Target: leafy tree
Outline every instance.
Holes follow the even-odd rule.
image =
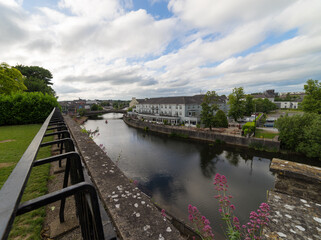
[[[268,99],[267,98],[263,99],[256,99],[255,98],[254,103],[256,109],[256,113],[257,112],[269,113],[271,111],[276,109],[276,107],[277,109],[276,104],[275,104]]]
[[[245,110],[245,103],[244,99],[245,95],[244,92],[243,87],[238,87],[240,88],[234,88],[232,93],[229,95],[229,99],[228,103],[230,107],[230,109],[228,114],[230,117],[234,117],[233,118],[236,122],[238,118],[242,118],[244,116]]]
[[[214,117],[214,111],[218,110],[218,107],[216,103],[218,98],[217,93],[216,95],[215,91],[208,91],[205,96],[204,95],[203,101],[201,104],[202,108],[201,115],[201,120],[205,127],[209,127],[211,129],[214,125],[215,120]]]
[[[314,113],[306,113],[303,115],[285,116],[280,118],[276,121],[275,126],[280,131],[279,139],[284,147],[287,149],[292,150],[303,153],[309,157],[318,157],[321,161],[321,134],[320,136],[321,128],[321,115]]]
[[[315,114],[309,125],[304,130],[303,136],[304,140],[298,144],[297,151],[305,154],[306,156],[311,157],[318,157],[321,161],[321,115],[316,116],[316,114]]]
[[[306,95],[304,98],[302,103],[301,104],[303,111],[308,112],[312,112],[316,113],[321,114],[321,82],[320,82],[317,80],[315,80],[309,79],[304,87]]]
[[[245,114],[246,116],[250,116],[254,111],[254,107],[253,96],[251,95],[246,95],[245,102]]]
[[[91,111],[96,111],[103,110],[103,109],[100,105],[94,104],[91,106]]]
[[[41,92],[45,94],[46,93],[54,96],[56,92],[52,89],[51,85],[54,85],[51,81],[53,76],[52,75],[50,71],[41,67],[37,66],[29,66],[17,65],[16,67],[22,74],[22,75],[26,77],[25,84],[29,90],[26,91],[31,92]]]
[[[225,114],[222,110],[218,110],[214,117],[214,127],[223,128],[228,128],[228,123],[227,116]]]
[[[18,69],[9,66],[9,65],[5,63],[1,63],[0,66],[0,94],[9,94],[25,90],[27,89],[25,85],[24,84],[24,78]]]

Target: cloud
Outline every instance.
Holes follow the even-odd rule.
[[[291,90],[302,85],[309,78],[321,79],[321,68],[318,63],[321,62],[321,0],[282,0],[273,2],[265,0],[259,1],[252,0],[232,1],[204,0],[200,1],[186,0],[168,0],[168,9],[172,12],[171,17],[160,19],[150,14],[148,9],[132,10],[136,0],[111,1],[95,0],[60,0],[55,7],[47,5],[33,7],[34,11],[30,13],[23,8],[22,1],[0,0],[0,42],[1,60],[11,64],[36,65],[49,69],[53,74],[54,87],[61,100],[71,98],[120,98],[185,95],[197,94],[201,91],[215,90],[228,95],[233,87],[242,86],[246,89],[257,89],[263,86],[285,89],[287,82]],[[149,4],[156,4],[160,0],[151,0]]]

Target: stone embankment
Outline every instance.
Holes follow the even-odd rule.
[[[265,228],[265,235],[268,239],[309,240],[321,239],[321,168],[311,166],[278,159],[273,159],[270,168],[270,170],[276,174],[275,190],[269,192],[268,203],[271,208],[270,224]]]
[[[92,181],[95,185],[100,196],[102,202],[112,220],[120,238],[126,240],[130,240],[145,239],[143,240],[153,239],[161,240],[170,239],[177,240],[184,239],[176,228],[172,225],[168,219],[162,216],[159,210],[155,207],[150,198],[138,189],[124,174],[95,142],[86,135],[80,131],[80,126],[67,115],[64,120],[67,124],[79,151],[83,159]]]
[[[222,133],[218,132],[205,130],[194,128],[185,128],[174,126],[162,125],[146,122],[141,120],[124,117],[123,119],[126,124],[133,127],[164,134],[171,135],[181,136],[186,138],[205,141],[214,142],[223,142],[227,144],[236,145],[246,147],[253,146],[251,147],[263,148],[266,150],[274,151],[276,152],[280,150],[280,142],[276,140],[268,139],[252,138],[248,138],[243,136],[231,134]]]

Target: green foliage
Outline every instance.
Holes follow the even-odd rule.
[[[242,129],[244,132],[245,137],[247,134],[251,134],[254,133],[255,129],[255,122],[247,122],[247,123],[243,125]]]
[[[284,148],[302,153],[309,157],[318,157],[321,161],[321,115],[314,113],[307,113],[303,115],[295,115],[290,117],[286,115],[286,116],[279,118],[275,123],[275,127],[280,131],[279,139],[284,147]]]
[[[214,127],[219,128],[228,128],[228,122],[227,118],[225,114],[222,110],[218,110],[215,116],[214,117]]]
[[[272,103],[271,101],[266,98],[264,99],[257,99],[253,100],[256,110],[256,112],[270,113],[269,112],[274,110],[277,109],[277,108],[276,104]]]
[[[304,85],[304,87],[306,95],[303,100],[300,106],[303,110],[303,111],[308,112],[321,114],[321,82],[317,81],[319,80],[315,80],[309,79],[311,80],[308,80],[306,85]]]
[[[238,87],[240,88],[234,88],[232,93],[229,95],[229,99],[228,104],[230,105],[230,109],[228,115],[234,119],[236,122],[238,118],[242,118],[244,116],[245,110],[245,101],[243,100],[245,96],[244,92],[243,87]]]
[[[50,113],[54,107],[58,106],[57,100],[54,96],[40,93],[35,93],[19,92],[14,94],[8,95],[0,95],[0,113],[1,111],[0,120],[0,125],[15,125],[20,124],[41,123],[45,120]]]
[[[25,80],[25,84],[28,88],[27,92],[41,92],[44,94],[55,95],[55,91],[52,89],[51,85],[54,85],[51,81],[53,76],[52,75],[50,71],[41,67],[37,66],[28,66],[18,65],[14,67],[17,68],[26,79]]]
[[[104,109],[100,106],[101,105],[96,104],[93,104],[90,109],[92,110],[90,111],[100,111]]]
[[[214,115],[214,111],[218,110],[218,107],[216,103],[218,97],[215,91],[208,91],[205,96],[204,95],[203,101],[201,104],[202,108],[201,115],[201,120],[205,127],[209,127],[210,129],[214,126],[215,120]]]
[[[86,112],[86,109],[85,108],[81,108],[77,110],[77,111],[80,116],[84,116]]]
[[[132,112],[133,110],[133,108],[131,107],[129,108],[128,108],[127,112]]]
[[[26,90],[27,89],[25,85],[24,84],[24,78],[20,71],[15,68],[11,67],[7,64],[5,63],[1,63],[0,66],[0,94],[6,94],[6,95],[20,91]]]
[[[254,112],[255,108],[254,102],[253,100],[253,96],[251,95],[246,95],[245,104],[245,115],[248,116],[249,116]]]

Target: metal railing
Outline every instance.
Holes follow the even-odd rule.
[[[60,200],[60,210],[59,214],[60,222],[64,222],[64,217],[65,201],[67,197],[74,196],[76,205],[76,211],[81,229],[83,239],[104,239],[104,235],[97,194],[93,184],[85,180],[82,163],[79,155],[75,150],[74,141],[70,138],[70,134],[59,110],[56,107],[50,114],[33,140],[19,161],[0,191],[0,240],[7,239],[13,224],[15,217]],[[61,168],[61,161],[66,159],[64,178],[62,189],[28,201],[21,203],[21,199],[29,177],[31,172],[32,168],[44,164],[58,161]],[[60,148],[60,154],[43,159],[37,160],[36,159],[39,148],[47,146],[56,145]],[[47,142],[43,142],[44,137],[52,136],[57,134],[58,140]],[[55,132],[49,133],[45,133],[51,129]],[[68,180],[70,176],[70,186],[68,186]]]

